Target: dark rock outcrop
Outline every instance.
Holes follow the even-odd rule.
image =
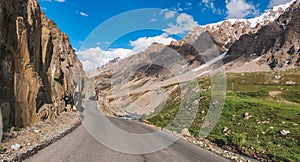
[[[193,44],[199,37],[203,32],[208,32],[211,38],[217,46],[219,50],[222,53],[229,49],[234,43],[236,41],[243,35],[248,34],[254,34],[263,27],[278,18],[278,15],[280,15],[284,13],[286,6],[287,5],[282,5],[268,10],[264,13],[258,17],[250,19],[231,19],[222,21],[217,23],[205,25],[206,26],[197,26],[192,29],[182,41],[183,42]]]
[[[41,11],[37,0],[3,0],[0,5],[0,106],[2,114],[3,124],[4,128],[8,128],[12,126],[21,127],[35,122],[41,120],[53,118],[65,109],[69,105],[75,104],[73,99],[76,93],[77,97],[81,91],[82,93],[85,76],[81,64],[74,53],[74,51],[69,42],[67,35],[63,33],[58,29],[53,21],[47,19]]]
[[[299,66],[300,54],[300,27],[300,2],[296,1],[293,5],[288,8],[276,21],[272,22],[265,26],[261,28],[258,32],[254,34],[244,35],[237,41],[232,46],[229,50],[225,59],[225,62],[233,61],[241,57],[245,57],[247,61],[257,57],[262,56],[259,62],[261,64],[267,64],[271,69],[278,68],[282,68],[294,66]]]

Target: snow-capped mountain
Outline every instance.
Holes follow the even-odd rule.
[[[161,80],[171,77],[170,73],[161,67],[159,66],[152,66],[151,60],[163,60],[164,64],[172,65],[177,63],[173,60],[166,56],[173,54],[172,53],[173,50],[182,56],[184,61],[178,64],[184,66],[174,67],[172,69],[180,69],[179,72],[183,71],[182,67],[187,67],[196,68],[203,64],[208,60],[203,57],[211,46],[201,47],[202,55],[199,54],[199,49],[195,48],[198,39],[211,39],[218,49],[217,53],[220,55],[227,51],[227,61],[233,61],[238,57],[240,57],[246,52],[242,49],[248,49],[247,54],[252,56],[256,51],[260,51],[259,56],[266,54],[271,47],[276,52],[275,46],[280,46],[279,39],[283,39],[278,35],[282,35],[283,31],[290,26],[288,22],[293,18],[290,16],[297,14],[296,12],[292,12],[299,2],[295,0],[287,4],[274,7],[258,17],[250,19],[232,19],[208,25],[195,27],[183,40],[178,41],[174,41],[169,45],[165,45],[154,43],[144,52],[128,57],[114,64],[109,64],[102,67],[98,70],[98,74],[101,71],[105,75],[113,73],[110,71],[116,67],[125,67],[134,63],[138,65],[144,64],[146,68],[142,67],[138,71],[138,76],[143,77],[147,76],[159,78]],[[289,61],[294,64],[298,61],[296,57],[283,56],[286,58],[279,61],[280,63]],[[268,60],[269,64],[277,61],[274,61],[275,56],[269,56],[273,57]],[[296,43],[293,47],[297,51],[299,47]],[[287,48],[293,48],[290,45],[286,45],[285,49]],[[298,36],[294,34],[295,37],[293,41],[297,40]],[[263,48],[266,42],[268,48]],[[283,38],[287,41],[291,39],[288,38]],[[292,14],[287,17],[288,13]],[[295,50],[291,49],[290,53]],[[273,41],[277,39],[277,43]],[[125,73],[123,68],[122,72]],[[293,30],[296,30],[294,26]],[[287,50],[283,50],[285,53]]]
[[[263,27],[259,29],[256,33],[243,35],[234,43],[228,51],[227,57],[224,62],[231,62],[239,60],[239,58],[243,58],[244,61],[250,61],[254,59],[259,57],[258,64],[267,65],[272,69],[277,68],[282,69],[293,67],[299,67],[300,61],[300,1],[293,1],[292,5],[285,10],[287,11],[282,14],[274,21],[269,23]]]
[[[218,44],[224,44],[220,47],[224,50],[228,50],[232,44],[242,36],[242,35],[247,34],[253,34],[255,33],[264,26],[278,19],[280,15],[281,15],[297,0],[294,0],[290,2],[289,3],[277,6],[275,6],[272,8],[264,12],[264,13],[257,17],[249,19],[230,19],[219,22],[206,25],[202,26],[198,26],[193,29],[183,40],[183,42],[192,43],[197,39],[202,32],[206,31],[218,38]]]

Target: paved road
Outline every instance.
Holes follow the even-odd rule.
[[[174,142],[168,147],[156,152],[143,154],[131,154],[118,152],[111,149],[98,142],[95,132],[91,132],[88,128],[90,127],[89,122],[96,122],[93,120],[83,120],[83,125],[82,125],[71,133],[60,140],[47,147],[25,161],[32,162],[95,162],[144,162],[157,162],[162,161],[177,162],[201,162],[199,161],[207,162],[230,161],[222,157],[185,141],[186,140],[180,139]],[[155,128],[144,125],[135,121],[133,121],[115,118],[107,118],[116,128],[120,128],[130,133],[139,134],[144,134],[158,132]],[[170,134],[166,133],[162,133],[153,137],[161,143],[175,138]],[[97,111],[93,108],[91,101],[88,105],[92,107],[85,110],[85,119],[92,119],[92,117],[87,114],[96,115]],[[113,135],[115,133],[108,134],[106,128],[100,126],[97,132],[108,136],[112,138],[118,138]],[[137,137],[134,138],[137,140],[133,140],[129,138],[125,140],[133,144],[130,148],[127,146],[129,151],[133,147],[135,148],[140,146],[135,146],[134,141],[139,141]],[[147,145],[142,143],[141,152],[144,148],[146,146],[152,147],[150,146],[156,147],[155,142],[148,143]],[[114,139],[119,143],[118,139]]]

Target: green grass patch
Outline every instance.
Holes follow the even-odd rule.
[[[218,122],[207,138],[223,147],[229,147],[238,152],[247,155],[254,156],[259,156],[272,161],[300,161],[300,85],[300,69],[282,71],[233,74],[227,74],[227,91],[225,104],[222,113]],[[189,128],[190,133],[195,136],[199,135],[202,126],[211,103],[211,95],[210,91],[211,83],[210,79],[205,79],[201,78],[198,83],[201,90],[198,111],[192,124]],[[179,109],[180,100],[174,100],[180,93],[172,94],[165,106],[153,115],[148,118],[149,122],[160,127],[165,127],[173,121]],[[175,124],[171,127],[166,127],[180,132],[182,128]],[[191,96],[184,101],[191,103],[198,99]],[[289,130],[291,133],[287,135],[281,135],[280,130]],[[279,91],[278,96],[275,97],[268,94],[273,91]],[[292,81],[297,83],[294,85],[286,85],[286,81]],[[251,116],[248,120],[243,119],[246,112]],[[229,128],[225,133],[224,130],[225,127]]]
[[[296,91],[294,90],[292,91],[287,91],[283,92],[282,97],[286,100],[291,102],[300,103],[300,91]]]

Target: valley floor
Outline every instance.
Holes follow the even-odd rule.
[[[252,72],[226,73],[226,83],[227,87],[224,107],[216,125],[206,138],[223,148],[232,151],[243,154],[262,161],[300,161],[300,131],[299,127],[300,115],[300,68],[277,71]],[[182,129],[187,127],[189,131],[193,136],[197,137],[203,128],[203,124],[208,113],[214,111],[211,106],[219,103],[212,103],[212,95],[211,91],[213,86],[211,79],[205,76],[198,79],[198,84],[201,91],[184,97],[184,103],[182,103],[182,94],[191,90],[191,85],[188,83],[181,87],[176,84],[165,85],[161,87],[168,95],[163,106],[159,105],[155,110],[147,115],[144,115],[142,120],[162,128],[166,128],[172,131],[176,131],[180,133]],[[181,105],[187,103],[194,103],[186,105],[186,111],[192,110],[196,111],[196,116],[190,126],[183,125],[176,117]],[[130,93],[130,101],[136,103],[140,103],[145,100],[145,94],[155,91],[150,89],[143,92],[136,91],[136,93]],[[117,102],[125,104],[126,98],[120,97]],[[112,99],[108,99],[106,105],[116,102]],[[114,108],[114,104],[110,104],[112,109],[116,110],[119,108]],[[142,87],[148,83],[141,84],[136,84]],[[138,105],[143,109],[143,104]]]

